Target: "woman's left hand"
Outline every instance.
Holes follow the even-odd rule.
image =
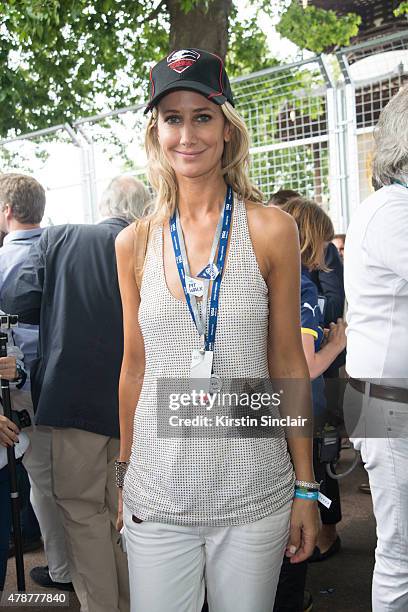
[[[123,526],[123,490],[122,488],[118,488],[118,512],[116,522],[116,530],[120,532]]]
[[[16,379],[17,377],[16,357],[12,356],[5,357],[0,357],[0,377],[10,381]]]
[[[298,498],[294,498],[292,508],[290,522],[290,535],[285,554],[289,557],[291,563],[299,563],[305,560],[313,553],[319,529],[319,516],[317,503],[309,500],[303,500]]]

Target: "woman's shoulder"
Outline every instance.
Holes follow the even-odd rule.
[[[293,236],[297,236],[298,231],[294,219],[287,213],[275,206],[266,206],[257,202],[246,200],[245,204],[250,231],[259,232],[268,239],[284,239]]]
[[[135,246],[135,241],[141,240],[145,241],[152,229],[152,221],[148,218],[142,218],[144,219],[139,219],[133,222],[121,231],[120,231],[115,240],[116,250],[120,252],[132,252]]]

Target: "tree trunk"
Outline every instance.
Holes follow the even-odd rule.
[[[188,13],[184,13],[181,9],[179,0],[165,0],[170,17],[170,50],[186,48],[200,48],[218,54],[224,61],[228,47],[228,18],[232,8],[232,0],[209,0],[208,5],[208,9],[205,8],[205,2],[200,2],[195,6]]]

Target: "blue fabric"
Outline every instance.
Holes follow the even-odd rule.
[[[311,330],[315,333],[315,351],[319,350],[323,337],[323,317],[318,304],[318,292],[316,286],[312,280],[310,272],[306,268],[302,266],[301,277],[301,327]]]
[[[325,324],[328,326],[330,322],[336,322],[338,318],[343,316],[345,297],[343,274],[343,264],[339,256],[337,249],[334,244],[329,243],[325,253],[325,265],[330,271],[317,270],[312,272],[310,276],[317,287],[318,293],[322,295],[326,298],[326,304],[324,316]]]
[[[37,228],[28,230],[19,230],[11,232],[4,238],[3,246],[0,249],[0,301],[4,289],[16,276],[19,270],[26,259],[28,254],[29,248],[40,238],[43,228]],[[18,328],[13,329],[13,335],[14,343],[21,349],[24,354],[24,362],[28,371],[37,356],[38,334],[38,326],[20,323]],[[15,313],[6,313],[9,314],[17,314]]]
[[[316,336],[314,343],[316,353],[319,350],[324,336],[323,329],[323,317],[318,304],[318,291],[316,286],[312,281],[310,272],[306,268],[302,266],[301,277],[301,327],[313,331]],[[318,416],[324,413],[326,406],[325,385],[323,376],[322,374],[311,382],[312,389],[313,407],[313,412],[314,416]]]
[[[345,301],[345,297],[343,273],[343,264],[339,256],[337,249],[334,244],[329,243],[325,253],[325,266],[331,270],[328,272],[317,270],[312,272],[311,277],[312,281],[316,284],[319,295],[323,295],[326,300],[324,319],[325,326],[329,326],[330,322],[336,322],[338,318],[343,317]],[[344,349],[337,357],[324,374],[325,377],[338,377],[338,368],[345,364],[345,358],[346,352]]]

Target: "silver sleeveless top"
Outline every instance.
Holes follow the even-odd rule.
[[[164,272],[162,227],[154,230],[149,242],[141,290],[139,320],[144,340],[146,361],[144,382],[135,415],[132,452],[123,491],[125,505],[140,519],[181,525],[210,526],[239,525],[259,520],[286,504],[294,495],[294,475],[283,432],[273,438],[223,437],[160,437],[157,427],[157,379],[188,378],[190,373],[191,350],[199,347],[199,337],[186,303],[176,299],[167,288]],[[248,230],[245,204],[235,199],[229,251],[221,285],[213,365],[214,373],[223,378],[269,379],[267,356],[268,318],[268,289],[259,269]]]

